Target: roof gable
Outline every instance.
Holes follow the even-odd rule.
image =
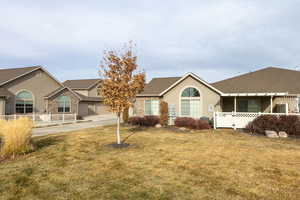
[[[0,85],[4,85],[4,84],[12,81],[27,74],[37,70],[41,68],[40,66],[34,66],[30,67],[18,68],[0,69]]]
[[[62,84],[72,89],[81,89],[88,90],[92,88],[96,85],[102,80],[100,79],[79,79],[75,80],[67,80]]]
[[[153,78],[149,83],[145,85],[143,92],[136,96],[161,96],[163,95],[180,83],[188,77],[190,76],[201,83],[209,88],[219,94],[222,94],[222,92],[212,86],[208,83],[203,80],[198,76],[192,73],[187,73],[185,76],[181,77],[177,77],[157,78]]]
[[[52,79],[60,85],[62,86],[62,84],[53,76],[46,70],[41,66],[32,66],[32,67],[14,68],[4,69],[0,69],[0,86],[2,86],[15,80],[22,77],[32,73],[38,70],[42,70],[44,72]]]

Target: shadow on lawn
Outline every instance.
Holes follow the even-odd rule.
[[[55,145],[63,141],[64,136],[55,136],[57,137],[50,136],[52,137],[47,136],[49,137],[40,138],[33,141],[34,146],[36,151],[40,150],[49,146]]]

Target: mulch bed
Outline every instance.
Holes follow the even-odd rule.
[[[111,144],[106,144],[105,146],[119,149],[126,148],[130,146],[130,144],[128,143],[123,143],[119,144],[115,143],[109,143]]]

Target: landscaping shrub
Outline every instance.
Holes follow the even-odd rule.
[[[264,134],[265,132],[265,130],[271,130],[278,131],[279,120],[277,116],[273,115],[261,115],[254,119],[253,121],[248,124],[246,128],[250,131],[253,132],[260,134]]]
[[[31,133],[33,127],[33,123],[30,119],[26,118],[20,118],[16,120],[7,121],[1,120],[0,123],[0,134],[2,138],[1,151],[1,156],[4,157],[13,157],[18,154],[22,154],[27,152],[32,149],[30,142],[32,134]]]
[[[261,115],[248,124],[246,128],[247,129],[251,132],[261,134],[265,134],[265,130],[272,130],[277,132],[280,131],[285,131],[287,134],[292,135],[300,135],[300,120],[298,116],[292,115],[282,115],[278,117],[279,116],[271,115]]]
[[[177,127],[181,127],[192,128],[193,125],[195,121],[193,118],[187,117],[177,117],[174,122],[175,126]]]
[[[195,120],[193,125],[192,128],[195,129],[200,130],[209,129],[211,128],[208,122],[209,121],[199,119],[197,120]]]
[[[195,119],[188,117],[177,117],[175,120],[175,126],[179,127],[183,127],[193,129],[201,130],[205,129],[209,129],[211,128],[208,122],[209,121],[199,119]]]
[[[142,117],[130,117],[128,121],[129,124],[137,126],[154,126],[158,124],[159,124],[159,117],[155,116],[146,116]]]
[[[278,130],[280,131],[284,131],[288,134],[291,135],[295,135],[300,134],[300,128],[299,130],[300,121],[298,116],[294,115],[281,115],[279,118]]]
[[[128,123],[129,117],[129,109],[127,108],[123,111],[122,116],[122,118],[124,123]]]
[[[168,124],[168,103],[164,101],[161,101],[160,104],[160,124],[163,126],[167,126]]]

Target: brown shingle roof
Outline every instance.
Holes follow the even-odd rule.
[[[300,83],[299,85],[300,77],[300,71],[284,69],[280,68],[273,67],[269,67],[260,70],[248,73],[211,84],[214,87],[220,90],[225,93],[265,93],[270,92],[268,93],[279,92],[287,92],[291,94],[300,94]]]
[[[103,98],[99,97],[91,97],[83,95],[79,93],[75,92],[79,97],[80,97],[81,101],[94,101],[98,102],[99,101],[103,101]]]
[[[41,68],[40,66],[32,66],[32,67],[14,68],[4,69],[0,69],[0,85],[1,85],[11,80],[13,80],[17,78],[18,77],[35,70]]]
[[[156,96],[160,94],[162,92],[168,88],[182,77],[166,77],[164,78],[153,78],[149,83],[145,85],[144,90],[137,96],[152,96],[150,95]]]
[[[79,79],[75,80],[67,80],[62,84],[72,89],[89,89],[95,85],[102,80],[100,79]]]

